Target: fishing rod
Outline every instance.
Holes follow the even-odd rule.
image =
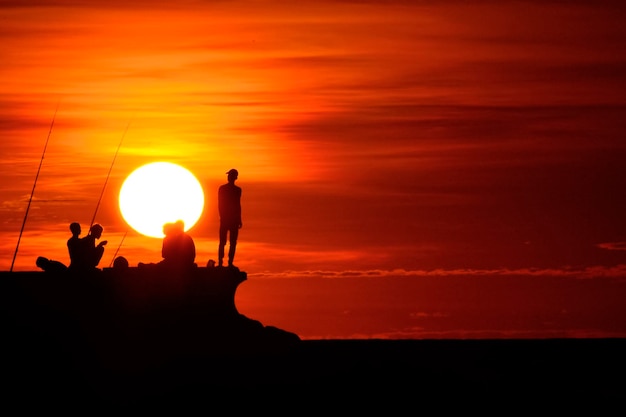
[[[131,123],[132,119],[128,123],[125,129],[118,145],[112,161],[101,192],[94,214],[90,223],[89,231],[93,225],[102,199],[106,188],[107,183],[109,178],[114,164],[122,144]],[[119,250],[125,238],[127,231],[123,237],[119,245],[111,262],[110,266],[112,266],[113,261]]]
[[[35,179],[31,193],[28,203],[23,221],[19,235],[16,248],[13,257],[10,269],[12,273],[19,246],[21,239],[25,226],[27,218],[34,194],[36,185],[41,169],[45,155],[49,140],[54,124],[58,110],[59,106],[59,102],[58,101],[52,120],[46,140]]]
[[[113,256],[109,265],[109,267],[112,267],[118,252],[122,245],[128,232],[128,230],[127,229],[121,240],[119,245],[116,250]]]
[[[114,164],[121,146],[127,131],[130,125],[131,121],[129,121],[123,134],[121,138],[115,153],[107,175],[105,180],[104,185],[102,190],[92,219],[90,225],[89,230],[93,226],[104,192]]]

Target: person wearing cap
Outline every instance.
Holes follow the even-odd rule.
[[[223,260],[225,253],[225,248],[227,237],[229,241],[228,262],[229,268],[233,266],[239,230],[242,226],[241,204],[242,189],[234,183],[238,178],[238,171],[234,168],[226,172],[228,181],[227,183],[220,186],[218,190],[218,208],[220,219],[219,237],[218,258],[218,266],[223,266]]]

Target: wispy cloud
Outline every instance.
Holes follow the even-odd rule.
[[[621,251],[626,251],[626,242],[608,242],[604,243],[601,243],[596,245],[600,248],[608,250]]]
[[[405,270],[401,269],[385,270],[296,270],[277,272],[253,272],[249,274],[255,278],[286,278],[291,279],[320,278],[338,279],[345,278],[381,278],[416,277],[468,277],[528,277],[560,277],[578,279],[602,279],[606,278],[626,280],[626,265],[617,265],[613,267],[598,266],[579,269],[566,267],[559,269],[538,269],[534,268],[512,269],[461,269],[447,270],[443,269],[427,270]]]
[[[11,242],[21,222],[21,205],[32,184],[55,105],[61,103],[27,228],[48,230],[45,221],[89,221],[124,127],[131,124],[110,179],[101,214],[108,232],[122,233],[126,227],[116,210],[116,193],[126,175],[141,164],[158,159],[180,162],[197,174],[207,189],[207,218],[193,230],[195,239],[207,242],[206,256],[212,256],[215,236],[214,191],[226,169],[238,166],[244,188],[244,225],[240,258],[251,268],[285,270],[345,270],[355,266],[367,270],[437,270],[559,269],[563,266],[619,265],[626,262],[620,253],[596,242],[619,242],[623,237],[626,144],[622,140],[626,107],[621,93],[624,82],[622,7],[615,1],[593,6],[584,3],[532,2],[524,5],[486,1],[469,4],[462,2],[334,2],[331,15],[323,2],[302,2],[276,7],[260,2],[132,2],[1,2],[5,25],[0,32],[6,64],[0,71],[2,81],[0,162],[5,239]],[[125,246],[132,259],[147,256],[145,248]],[[62,245],[50,255],[65,256]]]

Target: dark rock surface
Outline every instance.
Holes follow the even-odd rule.
[[[40,394],[49,393],[58,398],[57,388],[65,386],[88,397],[115,399],[139,398],[163,391],[171,391],[190,378],[204,373],[216,383],[229,385],[239,375],[234,371],[251,357],[276,357],[287,354],[301,342],[299,336],[291,332],[267,325],[238,313],[234,300],[238,285],[247,279],[247,274],[236,268],[197,268],[189,274],[173,274],[152,265],[120,270],[106,269],[88,274],[33,272],[0,273],[0,324],[3,330],[3,374],[19,392],[29,392],[37,387]]]
[[[0,313],[2,336],[0,372],[3,382],[0,398],[7,409],[16,405],[21,409],[76,409],[84,415],[110,408],[118,410],[159,411],[166,406],[203,413],[237,411],[248,405],[259,411],[306,409],[310,412],[400,413],[435,408],[439,411],[557,410],[561,413],[591,405],[596,412],[609,407],[622,407],[626,398],[626,339],[470,340],[301,340],[296,334],[261,323],[238,313],[233,298],[238,285],[246,279],[245,271],[223,268],[199,269],[190,277],[173,280],[171,275],[158,273],[149,267],[131,268],[124,273],[106,270],[94,277],[58,276],[37,272],[0,274]]]

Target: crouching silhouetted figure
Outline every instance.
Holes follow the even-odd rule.
[[[123,256],[119,256],[114,259],[113,265],[113,269],[116,271],[121,272],[126,272],[129,268],[129,264],[128,260],[124,257]]]
[[[99,264],[104,252],[104,247],[107,243],[106,239],[96,244],[96,240],[100,239],[104,228],[99,224],[95,224],[91,226],[88,235],[78,240],[78,242],[73,244],[75,246],[71,254],[72,260],[71,258],[70,270],[73,272],[89,272],[98,270],[98,264]],[[75,239],[78,237],[76,236],[70,239]],[[76,231],[72,230],[74,236],[75,232]]]
[[[68,269],[66,265],[59,261],[49,259],[42,256],[39,256],[36,260],[36,265],[41,269],[46,272],[57,273],[64,273]]]

